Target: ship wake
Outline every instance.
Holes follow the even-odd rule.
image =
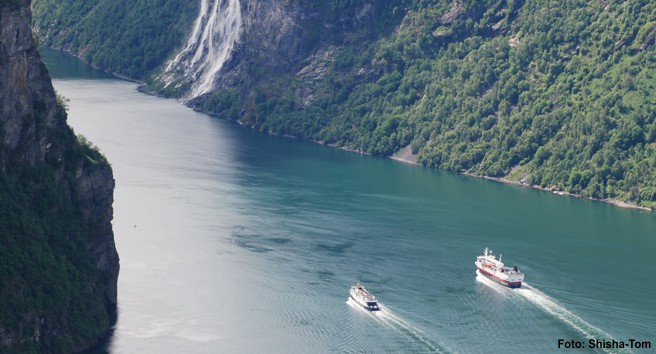
[[[447,351],[426,337],[425,333],[402,318],[394,313],[388,308],[379,302],[380,310],[372,312],[365,309],[360,306],[351,299],[348,299],[347,304],[352,307],[359,309],[373,317],[378,322],[392,329],[403,336],[425,348],[425,352],[436,353],[446,353]]]
[[[541,309],[557,318],[571,327],[586,337],[586,339],[591,339],[614,340],[609,334],[587,322],[564,307],[551,298],[534,287],[524,282],[522,288],[514,289],[514,292],[534,304]],[[631,353],[631,350],[613,349],[612,353]]]
[[[489,279],[476,271],[477,275],[476,280],[486,285],[490,288],[499,293],[513,297],[517,296],[529,301],[535,305],[540,309],[550,314],[577,331],[588,339],[614,340],[614,338],[602,330],[592,325],[570,311],[536,288],[523,281],[521,288],[511,289],[501,285]],[[613,349],[612,353],[632,353],[627,349]]]
[[[171,60],[167,63],[163,72],[157,79],[164,83],[164,87],[168,89],[185,90],[186,94],[184,100],[188,100],[202,95],[211,91],[214,87],[214,83],[217,75],[230,56],[232,50],[239,37],[239,33],[242,21],[241,11],[239,0],[202,0],[200,10],[191,34],[184,48]]]

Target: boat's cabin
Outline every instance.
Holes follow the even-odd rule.
[[[522,274],[519,270],[517,266],[512,266],[514,267],[503,267],[501,270],[502,273],[513,274]]]
[[[368,309],[374,311],[379,310],[379,306],[378,306],[377,302],[367,302],[367,305]]]

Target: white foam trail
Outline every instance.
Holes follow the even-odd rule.
[[[370,311],[365,309],[354,301],[349,297],[346,302],[347,304],[353,308],[361,311],[373,317],[377,317],[377,315],[382,311]]]
[[[424,333],[419,329],[415,327],[395,314],[388,308],[379,302],[380,311],[368,311],[353,301],[349,298],[346,303],[352,307],[359,309],[367,313],[374,318],[380,323],[390,327],[399,333],[425,346],[428,352],[437,353],[445,353],[446,351],[430,340],[426,338]]]
[[[238,39],[242,20],[239,0],[213,0],[211,7],[208,0],[202,0],[200,9],[191,34],[184,49],[168,62],[162,74],[158,77],[167,87],[175,83],[177,88],[190,83],[190,87],[185,98],[187,100],[204,94],[210,91],[213,87],[216,76],[225,63],[229,58],[231,51]]]
[[[551,298],[526,282],[521,283],[523,288],[511,289],[497,283],[484,276],[477,270],[477,275],[476,280],[486,285],[498,293],[505,294],[510,296],[517,294],[526,299],[548,313],[559,319],[582,334],[588,339],[613,340],[614,338],[600,329],[588,323],[568,310]],[[632,353],[627,349],[613,349],[612,353]]]
[[[588,323],[562,306],[545,294],[525,282],[521,286],[523,287],[513,291],[520,295],[547,312],[559,319],[584,335],[587,339],[614,340],[614,338],[600,329]],[[612,349],[612,353],[632,353],[627,349]],[[605,351],[611,352],[609,349]]]
[[[424,333],[420,330],[393,313],[385,307],[379,304],[381,307],[381,313],[379,317],[386,323],[392,326],[394,329],[416,341],[424,345],[431,353],[444,353],[445,351],[426,337]]]

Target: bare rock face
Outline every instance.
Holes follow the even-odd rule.
[[[367,25],[376,22],[382,11],[386,10],[387,2],[383,1],[357,2],[342,9],[333,8],[329,5],[318,2],[293,2],[282,0],[265,1],[255,0],[251,1],[242,1],[243,27],[239,45],[234,51],[236,64],[243,65],[242,61],[247,60],[257,63],[274,72],[284,72],[307,65],[318,52],[323,52],[336,45],[359,39],[351,37],[354,32],[363,30]],[[230,74],[229,68],[224,74]]]
[[[367,26],[377,22],[382,12],[388,11],[389,1],[361,1],[342,8],[333,8],[328,3],[316,2],[295,2],[283,0],[253,0],[241,2],[242,23],[239,39],[232,51],[231,57],[221,70],[216,80],[216,88],[239,88],[243,100],[252,95],[251,88],[265,77],[280,75],[288,75],[303,71],[304,76],[313,77],[321,74],[308,72],[313,68],[323,69],[332,59],[335,47],[346,42],[356,42],[362,40],[355,35],[365,36],[374,35],[375,31],[367,32]],[[192,108],[212,111],[207,99],[201,96],[187,102]]]
[[[119,264],[111,225],[114,181],[111,169],[104,157],[90,147],[81,145],[66,123],[66,111],[58,101],[46,68],[41,61],[31,30],[30,0],[0,0],[0,270],[0,352],[68,352],[80,350],[92,345],[109,331],[115,310]]]
[[[29,4],[18,6],[15,2],[5,0],[0,15],[0,94],[0,105],[3,128],[1,137],[5,146],[10,149],[21,149],[17,146],[22,141],[37,139],[36,121],[28,118],[35,116],[36,110],[40,110],[40,116],[43,120],[43,127],[55,128],[65,122],[58,121],[55,96],[47,72],[40,61],[35,44],[32,39]],[[26,163],[33,165],[46,153],[40,149],[45,148],[37,144],[24,147],[21,152]]]

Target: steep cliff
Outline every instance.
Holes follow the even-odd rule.
[[[315,82],[322,79],[321,71],[325,72],[340,48],[349,45],[370,43],[391,32],[402,19],[403,13],[397,6],[403,6],[404,1],[367,1],[363,0],[314,2],[281,0],[265,1],[212,0],[218,10],[223,12],[218,14],[216,23],[203,20],[211,16],[213,9],[210,5],[206,14],[200,13],[196,25],[200,25],[200,32],[215,30],[222,25],[229,8],[239,6],[237,25],[225,29],[234,33],[214,37],[215,46],[224,41],[233,41],[229,55],[210,58],[212,63],[220,62],[224,65],[212,77],[210,89],[198,91],[190,90],[187,84],[161,88],[161,77],[157,77],[151,85],[158,93],[190,99],[194,108],[205,107],[204,100],[193,100],[221,87],[251,89],[268,79],[284,77],[287,82],[290,76],[306,68],[303,72]],[[183,62],[174,64],[187,66],[183,74],[192,79],[201,77],[206,69]],[[198,53],[206,54],[208,45],[192,34],[187,45],[198,49]],[[242,93],[252,96],[252,91]],[[312,88],[306,87],[308,93]]]
[[[93,344],[109,331],[115,311],[119,265],[111,224],[114,180],[109,165],[102,155],[87,143],[81,144],[66,123],[66,111],[54,91],[46,68],[42,63],[32,36],[30,0],[0,0],[0,245],[0,352],[70,352],[83,349]]]
[[[82,0],[35,0],[33,4],[36,30],[43,45],[68,51],[94,66],[123,77],[139,80],[163,63],[175,48],[181,45],[197,11],[198,5],[197,1],[181,0]]]
[[[317,4],[312,2],[243,0],[243,24],[238,44],[214,82],[216,90],[188,101],[188,105],[266,132],[302,138],[375,155],[389,156],[403,150],[419,164],[519,183],[614,202],[618,199],[656,208],[656,86],[652,85],[656,76],[656,4],[642,1],[494,1],[328,1]]]
[[[374,155],[389,156],[404,151],[409,158],[422,165],[511,181],[521,184],[614,202],[620,199],[656,209],[656,66],[656,3],[641,0],[575,1],[525,0],[396,0],[337,0],[315,1],[283,0],[198,0],[202,5],[188,41],[162,59],[161,71],[146,79],[152,92],[180,98],[193,107],[262,131],[319,142]],[[56,26],[66,33],[78,28],[63,10]],[[116,37],[102,32],[91,40],[88,32],[85,40],[70,45],[84,45]],[[78,0],[65,0],[69,9],[79,9],[89,2]],[[49,23],[37,20],[37,25],[50,39]],[[207,55],[218,48],[231,48],[229,55]],[[190,16],[171,12],[163,18]],[[51,3],[55,0],[34,0],[38,3]],[[114,1],[96,0],[98,4]]]

